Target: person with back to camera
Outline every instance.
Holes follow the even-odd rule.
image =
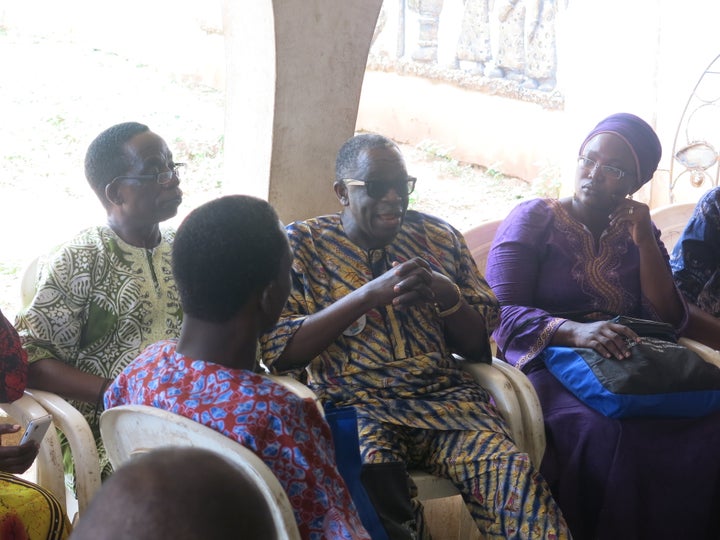
[[[704,194],[698,202],[682,234],[675,245],[670,261],[675,282],[687,301],[690,313],[690,319],[683,335],[716,349],[720,349],[720,282],[720,187],[715,187]]]
[[[274,529],[271,512],[257,485],[232,463],[216,453],[206,449],[186,447],[169,447],[158,449],[137,457],[120,467],[102,485],[71,535],[71,540],[224,540],[230,538],[238,540],[277,540],[278,536]]]
[[[396,144],[378,134],[362,134],[349,139],[338,152],[334,188],[343,212],[289,224],[287,230],[294,254],[292,292],[276,327],[262,338],[263,361],[273,372],[307,371],[311,387],[326,404],[357,407],[364,484],[390,538],[417,538],[419,527],[408,486],[407,466],[451,479],[460,491],[483,538],[569,538],[565,523],[546,485],[529,460],[511,441],[506,427],[486,393],[462,367],[452,352],[462,353],[469,362],[491,361],[488,333],[497,322],[498,307],[494,295],[480,275],[461,234],[448,223],[428,215],[406,209],[416,180],[408,175],[403,157]]]
[[[580,145],[574,196],[563,199],[537,199],[519,204],[503,222],[497,232],[488,258],[487,278],[502,305],[501,322],[493,335],[505,360],[525,371],[537,391],[545,418],[547,447],[541,468],[577,540],[719,538],[720,460],[717,456],[720,434],[717,413],[703,418],[655,418],[611,419],[583,404],[548,371],[542,352],[549,346],[585,347],[594,349],[607,359],[625,359],[638,336],[628,327],[607,321],[615,314],[667,322],[680,331],[687,322],[687,308],[672,279],[666,251],[645,204],[627,198],[652,178],[661,157],[661,143],[652,128],[637,116],[620,112],[601,121]],[[571,312],[593,312],[585,322],[571,320]]]
[[[110,127],[98,135],[89,146],[85,159],[85,172],[88,182],[107,212],[107,224],[86,229],[56,251],[43,269],[34,299],[18,316],[16,325],[30,360],[29,387],[56,393],[70,400],[84,414],[95,434],[104,475],[110,470],[99,436],[97,418],[106,386],[145,346],[161,338],[176,337],[179,333],[182,314],[170,266],[170,249],[174,234],[173,230],[160,228],[159,223],[176,215],[182,196],[179,186],[179,166],[164,140],[143,124],[128,122]]]
[[[336,467],[330,429],[313,400],[301,398],[276,382],[256,372],[257,338],[276,322],[290,290],[290,266],[292,257],[284,229],[272,207],[263,200],[240,195],[223,197],[205,204],[192,211],[180,225],[173,247],[172,265],[184,312],[184,319],[179,340],[162,340],[150,346],[118,375],[105,394],[106,408],[127,404],[147,405],[170,411],[211,427],[250,449],[270,467],[285,490],[293,507],[301,536],[305,539],[368,539],[346,486]]]
[[[21,445],[8,445],[3,440],[0,449],[0,539],[36,540],[61,540],[67,538],[71,529],[65,510],[51,493],[41,487],[16,476],[25,472],[30,468],[38,454],[39,448],[37,443],[29,441]],[[21,345],[20,339],[14,327],[0,311],[0,402],[9,403],[22,398],[25,387],[28,367],[27,355]],[[0,423],[0,437],[18,432],[21,426],[17,424]]]

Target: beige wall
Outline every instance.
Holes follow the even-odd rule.
[[[357,128],[383,132],[402,141],[413,143],[429,139],[450,150],[454,158],[483,165],[530,180],[545,171],[562,171],[565,191],[570,189],[574,157],[584,136],[597,121],[612,112],[626,111],[638,114],[655,127],[663,145],[663,158],[651,188],[644,189],[637,197],[658,206],[669,203],[668,184],[677,127],[682,121],[685,104],[700,75],[720,51],[716,37],[716,23],[720,15],[720,4],[702,0],[675,1],[671,0],[585,0],[568,3],[558,20],[558,90],[565,100],[563,110],[548,110],[541,105],[464,89],[459,86],[380,71],[368,71],[364,83]],[[695,200],[710,184],[692,191],[682,179],[678,185],[676,201]],[[719,127],[714,139],[715,148],[720,148],[720,131]]]

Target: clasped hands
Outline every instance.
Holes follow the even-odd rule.
[[[384,305],[391,304],[395,309],[403,310],[415,305],[431,303],[437,303],[443,306],[451,306],[458,301],[456,288],[452,280],[440,273],[433,270],[427,261],[420,257],[415,257],[405,262],[394,262],[389,270],[377,278],[367,284],[377,296],[377,305]]]

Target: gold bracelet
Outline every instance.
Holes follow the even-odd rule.
[[[437,311],[437,315],[442,318],[449,316],[457,312],[461,308],[464,299],[458,285],[454,283],[453,284],[458,295],[458,300],[456,304],[448,309],[442,310],[437,302],[435,304]]]

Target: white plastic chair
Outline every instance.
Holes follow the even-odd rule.
[[[504,221],[500,219],[498,220],[488,221],[470,229],[463,234],[468,247],[480,273],[484,275],[487,261],[487,257],[499,225]]]
[[[26,389],[22,398],[11,403],[0,404],[0,408],[9,416],[25,427],[31,419],[48,414],[53,415],[53,423],[42,441],[36,462],[36,477],[31,479],[51,492],[66,509],[69,520],[74,521],[74,515],[80,516],[101,484],[99,460],[94,438],[90,427],[82,414],[64,399],[52,393],[33,389]],[[75,466],[76,491],[77,499],[66,489],[62,451],[57,430],[61,431],[67,439]]]
[[[463,367],[468,370],[479,384],[485,388],[492,397],[498,411],[508,425],[511,436],[519,449],[527,453],[535,466],[539,467],[545,448],[545,432],[541,407],[533,386],[521,371],[498,359],[494,359],[492,365],[464,363]],[[428,500],[449,497],[459,494],[455,486],[447,479],[437,477],[422,471],[410,471],[411,476],[417,487],[419,500]],[[322,406],[313,391],[298,381],[288,376],[270,376],[274,380],[283,385],[301,397],[313,399],[322,413]]]
[[[29,306],[33,299],[37,289],[38,273],[39,271],[40,255],[28,263],[23,272],[20,284],[21,307],[25,308]]]
[[[684,337],[678,338],[678,344],[682,345],[695,352],[704,360],[709,363],[713,364],[719,368],[720,368],[720,351],[713,349],[713,348],[695,340]]]
[[[254,481],[272,511],[272,518],[280,539],[299,540],[300,536],[291,505],[283,488],[268,466],[250,450],[215,430],[182,416],[157,408],[139,405],[125,405],[106,410],[100,417],[100,431],[110,461],[115,469],[135,456],[157,448],[176,446],[190,446],[208,449],[221,455],[234,463],[246,476]]]
[[[695,208],[696,203],[682,203],[678,204],[672,204],[657,208],[651,211],[651,218],[655,225],[661,231],[661,238],[668,252],[671,253],[677,241],[681,235]]]

